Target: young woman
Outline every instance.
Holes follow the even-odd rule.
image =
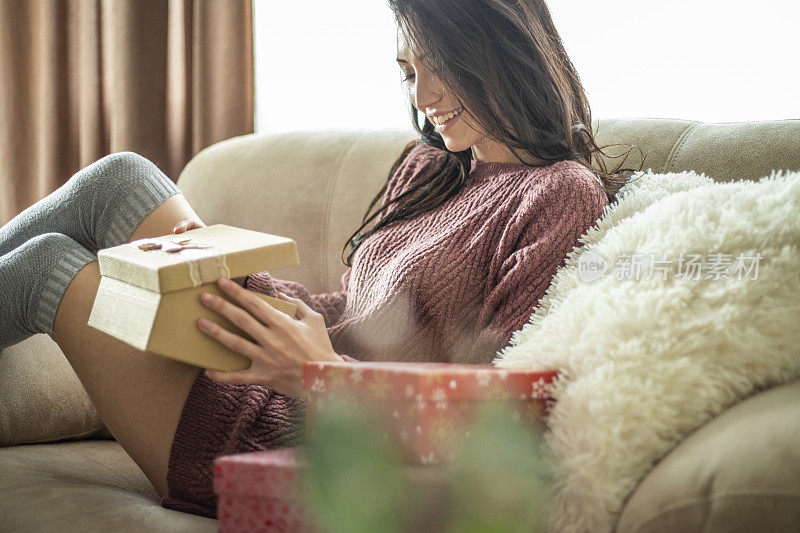
[[[105,247],[204,225],[177,187],[151,162],[131,152],[108,155],[77,173],[61,188],[24,211],[0,230],[0,348],[39,332],[51,335],[69,360],[109,430],[150,479],[166,507],[215,517],[212,462],[219,455],[297,444],[303,436],[302,362],[312,360],[363,360],[446,361],[487,365],[529,318],[553,276],[580,237],[597,220],[620,185],[619,177],[591,166],[591,154],[599,150],[593,140],[589,107],[579,80],[542,0],[389,0],[398,24],[397,61],[407,85],[413,125],[421,137],[405,147],[367,213],[381,200],[381,205],[350,238],[342,291],[312,295],[300,284],[261,272],[220,286],[238,305],[215,299],[204,303],[246,330],[258,343],[252,343],[217,326],[198,321],[200,330],[254,360],[248,371],[224,373],[208,371],[139,351],[86,325],[100,279],[95,252]],[[276,311],[246,289],[285,298],[299,305],[296,319]],[[378,222],[370,231],[361,231],[376,216]]]

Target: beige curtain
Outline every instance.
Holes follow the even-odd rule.
[[[217,141],[254,131],[254,92],[252,0],[0,0],[0,225],[61,185],[75,172],[109,153],[132,150],[155,162],[173,181],[194,154]]]

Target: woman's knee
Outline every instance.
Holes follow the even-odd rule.
[[[85,168],[72,177],[73,186],[80,188],[99,188],[110,193],[115,193],[127,188],[135,187],[139,184],[156,179],[164,179],[165,177],[159,168],[150,160],[134,152],[128,151],[123,151],[106,155]]]

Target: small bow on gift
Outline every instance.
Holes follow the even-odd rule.
[[[196,249],[209,248],[209,246],[196,244],[185,244],[192,240],[189,238],[177,241],[168,241],[168,244],[165,246],[158,242],[149,242],[141,244],[137,247],[142,251],[161,250],[166,253],[174,253],[179,252],[185,249]]]

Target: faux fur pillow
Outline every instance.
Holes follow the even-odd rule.
[[[554,404],[545,443],[554,467],[552,530],[561,531],[611,531],[627,496],[658,460],[696,428],[735,403],[757,391],[800,377],[800,173],[774,173],[759,180],[719,183],[693,172],[659,174],[635,173],[597,224],[581,238],[582,245],[571,253],[532,316],[494,362],[501,367],[558,368],[562,377],[553,385]],[[647,253],[654,253],[658,268],[649,269]],[[740,275],[733,268],[740,259]]]

